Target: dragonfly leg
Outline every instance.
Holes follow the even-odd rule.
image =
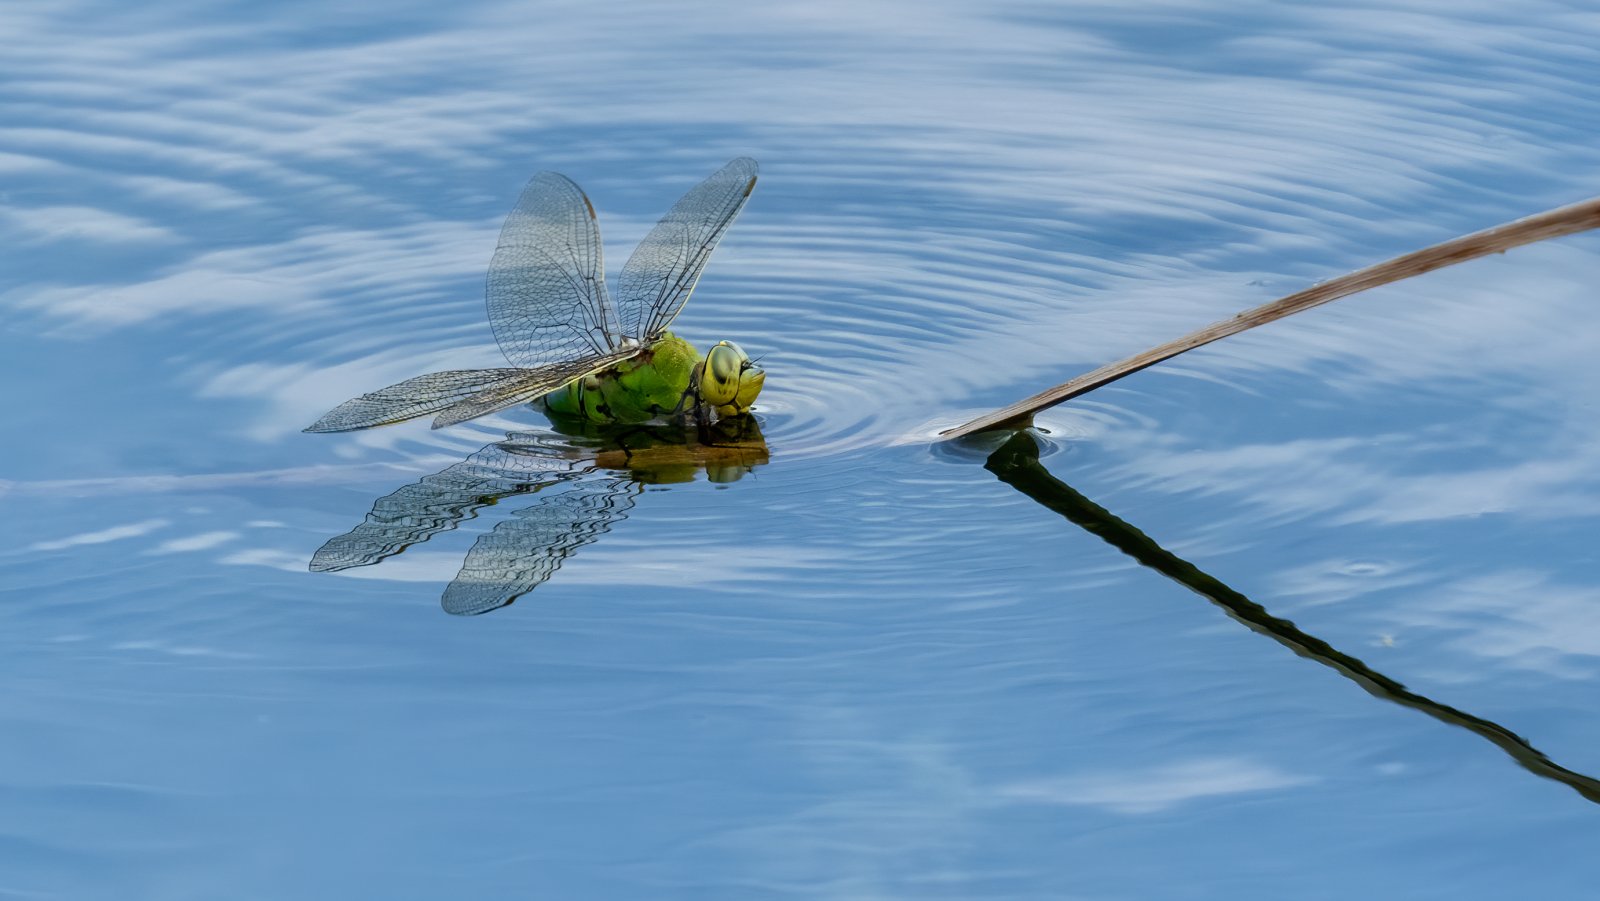
[[[684,414],[685,407],[688,405],[693,389],[686,389],[681,396],[677,404],[668,415],[671,419],[681,422]]]
[[[708,405],[697,402],[694,406],[694,415],[699,443],[705,446],[714,446],[711,431],[711,411]]]
[[[623,452],[625,461],[631,461],[633,450],[628,444],[628,439],[636,435],[641,436],[648,442],[650,435],[648,430],[638,426],[633,426],[618,433],[613,437],[617,448]]]
[[[711,440],[702,437],[702,444],[711,447],[740,447],[749,437],[753,427],[754,419],[746,414],[729,417],[718,417],[711,422],[708,432]]]

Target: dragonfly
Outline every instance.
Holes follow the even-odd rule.
[[[553,171],[533,176],[504,224],[488,273],[486,295],[489,322],[500,349],[512,367],[431,372],[344,402],[307,427],[306,432],[342,432],[376,427],[434,414],[433,428],[447,427],[542,397],[551,412],[602,423],[692,417],[703,426],[716,418],[747,414],[764,384],[765,372],[733,341],[718,341],[703,357],[686,341],[668,331],[697,284],[712,253],[750,197],[759,174],[756,161],[743,157],[734,159],[684,195],[643,239],[621,270],[615,300],[607,290],[601,239],[593,203],[573,181]]]

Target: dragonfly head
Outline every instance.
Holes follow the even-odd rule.
[[[705,403],[715,407],[725,415],[738,415],[748,411],[764,385],[765,372],[737,345],[729,341],[721,341],[709,349],[704,360],[699,386],[701,397]]]

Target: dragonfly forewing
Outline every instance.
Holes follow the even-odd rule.
[[[607,353],[619,347],[620,330],[606,288],[602,244],[593,206],[579,186],[560,174],[544,171],[530,180],[504,225],[489,269],[486,292],[488,317],[501,350],[513,365],[530,368]]]
[[[626,263],[620,275],[617,308],[625,335],[649,345],[663,334],[686,303],[717,244],[746,203],[756,183],[758,168],[756,161],[742,157],[733,160],[682,197],[642,241]]]

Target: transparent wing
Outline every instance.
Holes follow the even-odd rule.
[[[625,335],[646,344],[653,342],[672,322],[689,298],[711,254],[753,190],[759,169],[755,160],[738,157],[683,196],[638,246],[621,271],[617,308]]]
[[[312,572],[327,572],[374,564],[444,531],[453,529],[481,508],[509,496],[534,493],[559,482],[575,479],[593,469],[559,457],[529,452],[526,445],[508,447],[499,442],[489,445],[460,462],[378,499],[362,524],[322,545],[308,565]]]
[[[468,554],[457,577],[447,587],[440,603],[449,614],[477,615],[509,604],[547,580],[570,555],[608,531],[614,523],[627,517],[644,485],[627,478],[611,477],[578,482],[559,494],[547,496],[534,506],[520,511],[478,539]]]
[[[634,347],[597,356],[590,354],[581,359],[548,365],[533,369],[517,370],[519,377],[495,383],[442,410],[432,423],[435,429],[457,424],[517,404],[533,400],[574,380],[608,368],[639,353],[641,349]]]
[[[416,377],[345,402],[323,416],[304,431],[309,432],[335,432],[355,430],[395,423],[445,409],[490,388],[516,380],[528,371],[519,369],[488,369],[445,371]]]
[[[601,241],[593,207],[581,189],[565,176],[546,171],[532,178],[505,222],[490,267],[487,282],[487,314],[501,351],[513,365],[532,368],[608,352],[619,346],[616,316],[607,294]]]

